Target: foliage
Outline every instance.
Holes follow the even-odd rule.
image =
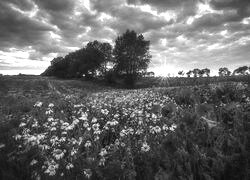
[[[219,71],[219,76],[230,76],[231,75],[231,71],[227,70],[229,69],[225,67],[224,68],[220,68]]]
[[[240,67],[234,70],[233,74],[236,75],[236,74],[243,75],[249,74],[250,69],[248,68],[250,67],[245,66],[241,66],[243,67]]]
[[[60,57],[54,58],[51,62],[51,66],[46,69],[44,73],[42,73],[42,75],[47,76],[54,76],[62,78],[66,78],[81,77],[84,75],[85,77],[90,78],[96,75],[96,73],[99,73],[104,76],[107,70],[107,63],[111,61],[111,54],[112,48],[110,44],[108,43],[103,43],[96,41],[92,41],[94,42],[89,42],[85,47],[74,52],[72,52],[68,54],[64,57]]]
[[[211,76],[210,75],[210,69],[206,68],[202,69],[194,68],[196,69],[190,70],[186,73],[187,77],[190,77],[192,73],[194,77],[198,77],[196,76],[199,75],[199,77],[204,77],[202,76],[206,74],[207,77]]]
[[[127,30],[122,36],[118,36],[115,42],[115,46],[113,51],[114,57],[114,70],[120,74],[124,74],[125,75],[127,79],[126,79],[128,84],[133,84],[140,71],[143,71],[147,69],[151,57],[149,53],[149,41],[144,40],[144,38],[142,34],[139,35],[134,31]]]

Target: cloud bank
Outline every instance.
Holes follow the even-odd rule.
[[[150,49],[153,57],[149,69],[154,71],[159,75],[163,75],[175,73],[179,70],[187,70],[195,68],[203,68],[207,67],[215,71],[220,67],[225,66],[232,69],[242,65],[249,65],[250,53],[250,0],[244,0],[138,0],[52,0],[0,0],[0,73],[10,72],[14,73],[25,72],[25,68],[29,72],[33,71],[42,72],[53,58],[57,56],[63,55],[82,47],[89,41],[97,40],[113,44],[116,37],[126,31],[127,28],[143,34],[151,43]]]

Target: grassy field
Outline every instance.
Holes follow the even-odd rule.
[[[62,80],[37,76],[2,76],[0,80],[0,179],[49,179],[108,179],[168,180],[177,179],[200,180],[223,179],[250,179],[250,87],[247,81],[241,82],[216,83],[196,86],[166,87],[157,87],[129,90],[112,88],[91,82],[76,80]]]

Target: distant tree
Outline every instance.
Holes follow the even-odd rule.
[[[193,69],[192,74],[193,72],[194,77],[198,77],[197,76],[200,71],[198,68],[194,68],[196,69]]]
[[[155,73],[151,71],[149,72],[147,72],[147,76],[152,77],[156,74]]]
[[[140,71],[145,70],[146,70],[150,61],[151,57],[149,53],[149,48],[150,42],[145,40],[142,34],[139,35],[134,31],[127,30],[122,36],[118,36],[116,40],[115,41],[115,46],[113,51],[114,59],[114,70],[118,73],[126,76],[127,83],[131,85],[133,85]]]
[[[186,73],[187,77],[190,77],[192,73],[192,71],[190,70]]]
[[[207,77],[211,76],[210,75],[210,69],[206,68],[203,69],[203,70]]]
[[[250,69],[246,66],[241,66],[243,67],[240,67],[234,70],[233,75],[238,75],[236,74],[242,75],[246,75],[250,73],[246,72]]]
[[[230,76],[231,75],[231,71],[229,71],[229,69],[225,67],[221,68],[219,68],[219,73],[218,71],[219,76]]]
[[[205,70],[203,69],[199,69],[198,72],[199,77],[203,77],[204,73],[205,75]]]
[[[184,76],[184,71],[182,71],[184,70],[180,71],[179,70],[178,75],[183,76]]]

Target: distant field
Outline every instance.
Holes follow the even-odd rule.
[[[195,77],[197,78],[191,77],[148,77],[140,78],[136,85],[138,88],[153,87],[164,87],[183,86],[191,86],[209,84],[214,84],[226,82],[241,82],[250,83],[250,75],[246,75],[242,76],[233,76],[221,77],[217,76],[213,77]]]
[[[35,76],[2,76],[0,82],[0,179],[47,179],[94,179],[128,179],[145,180],[199,179],[203,180],[218,179],[250,179],[250,86],[247,80],[240,82],[230,82],[196,83],[179,84],[180,79],[171,80],[159,79],[163,86],[178,86],[176,87],[155,87],[153,81],[140,80],[136,87],[154,87],[135,90],[117,89],[91,82],[79,80],[64,80]],[[204,81],[202,78],[194,81]]]

